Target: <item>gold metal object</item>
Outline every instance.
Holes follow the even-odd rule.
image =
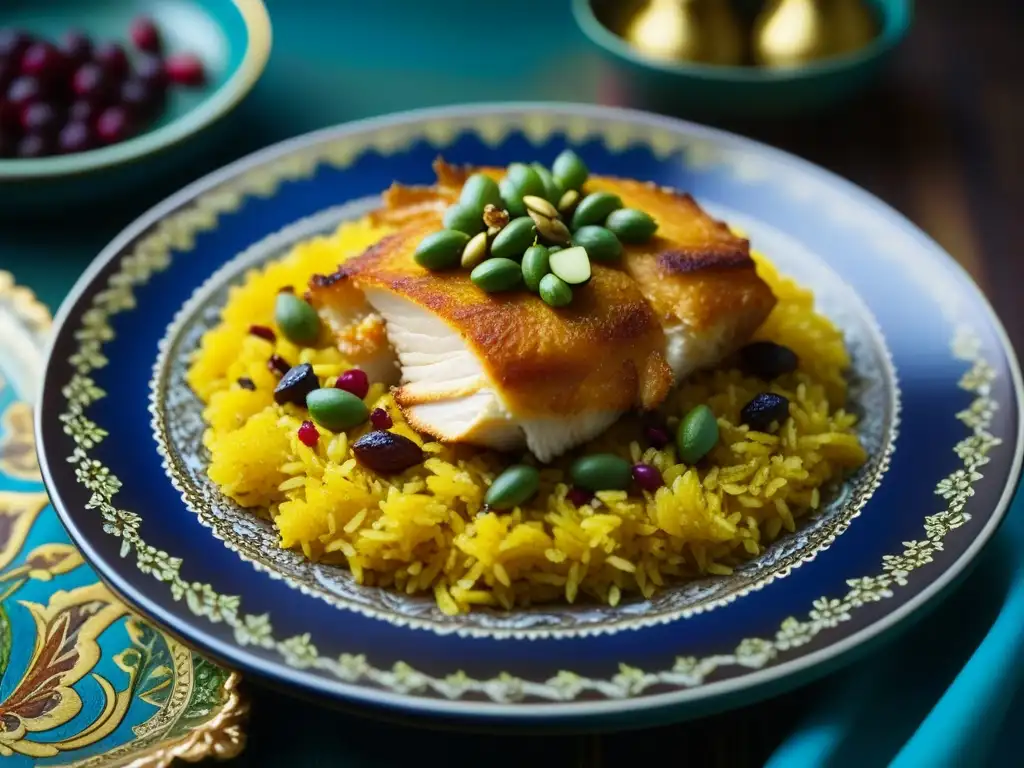
[[[744,61],[744,33],[741,25],[726,0],[646,0],[634,14],[621,20],[619,34],[636,49],[650,57],[673,61],[689,61],[707,64],[728,65],[741,65]]]
[[[762,66],[780,68],[799,66],[815,61],[851,53],[869,44],[879,33],[877,21],[863,0],[770,0],[754,24],[752,47],[755,63]]]

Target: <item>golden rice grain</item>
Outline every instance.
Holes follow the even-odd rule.
[[[771,390],[790,399],[792,416],[774,435],[752,431],[740,424],[740,410],[765,384],[728,368],[695,376],[670,397],[665,409],[671,426],[679,416],[702,402],[712,408],[719,422],[720,440],[700,468],[677,463],[673,445],[659,451],[642,443],[639,425],[625,418],[584,450],[610,452],[658,467],[666,484],[655,493],[601,492],[595,502],[578,508],[567,500],[567,459],[541,470],[542,494],[510,515],[483,510],[483,496],[503,464],[498,454],[426,441],[406,424],[383,384],[372,384],[367,405],[386,408],[395,420],[393,430],[420,444],[428,458],[397,482],[368,472],[355,460],[350,446],[365,428],[335,435],[325,432],[311,449],[296,438],[305,410],[272,402],[275,379],[265,366],[270,354],[310,363],[321,378],[330,383],[350,365],[334,346],[297,348],[281,336],[274,344],[248,334],[250,324],[273,325],[273,302],[282,285],[302,291],[312,274],[334,271],[339,262],[376,242],[386,231],[364,222],[344,224],[336,233],[300,244],[287,257],[248,274],[243,285],[231,289],[219,326],[206,333],[188,371],[188,383],[204,401],[205,443],[213,456],[207,473],[233,500],[273,518],[283,547],[297,549],[311,559],[348,566],[359,583],[383,585],[411,594],[432,592],[440,610],[452,616],[478,605],[504,606],[588,597],[616,604],[629,593],[649,597],[671,580],[707,574],[726,575],[822,504],[821,490],[867,458],[856,436],[856,417],[844,410],[849,358],[839,331],[813,309],[813,294],[777,274],[771,264],[758,256],[758,271],[771,285],[779,302],[755,337],[784,343],[799,355],[800,369],[773,382]],[[236,385],[240,376],[252,378],[255,392]]]

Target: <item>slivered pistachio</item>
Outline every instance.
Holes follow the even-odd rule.
[[[561,196],[558,202],[558,211],[562,214],[568,216],[573,212],[580,199],[580,194],[578,190],[570,189]]]
[[[534,212],[551,219],[558,218],[558,210],[549,202],[542,198],[530,195],[523,196],[523,201],[528,211]]]
[[[483,213],[483,222],[489,228],[495,228],[499,230],[509,223],[510,217],[509,212],[494,205],[489,204],[485,206]]]
[[[480,232],[471,238],[464,250],[461,259],[461,267],[471,269],[475,267],[486,259],[488,255],[488,236],[486,232]]]
[[[531,210],[527,212],[533,221],[540,236],[551,243],[562,244],[567,244],[571,238],[571,233],[561,220],[549,218]]]

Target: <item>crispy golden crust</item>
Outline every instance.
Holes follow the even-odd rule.
[[[661,327],[635,283],[621,271],[597,266],[589,284],[576,289],[572,306],[556,310],[526,291],[489,295],[473,284],[465,272],[431,272],[417,265],[411,256],[422,238],[442,225],[440,210],[431,216],[419,215],[398,232],[385,238],[360,256],[345,263],[336,275],[312,279],[309,290],[314,303],[328,302],[345,290],[345,284],[386,290],[431,311],[465,339],[518,418],[536,418],[659,405],[671,386],[671,373],[662,356],[665,342]]]

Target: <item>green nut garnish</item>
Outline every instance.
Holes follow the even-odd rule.
[[[284,292],[278,294],[275,303],[275,321],[282,334],[291,342],[298,345],[309,345],[315,343],[319,335],[320,329],[320,319],[315,309],[308,303],[292,293]]]
[[[470,239],[469,235],[456,230],[446,229],[426,236],[420,243],[415,250],[413,257],[416,262],[427,269],[435,271],[455,268],[459,265],[462,252]]]
[[[575,152],[568,149],[561,152],[554,162],[552,168],[552,173],[556,182],[563,191],[581,188],[589,176],[589,171],[587,167]]]

